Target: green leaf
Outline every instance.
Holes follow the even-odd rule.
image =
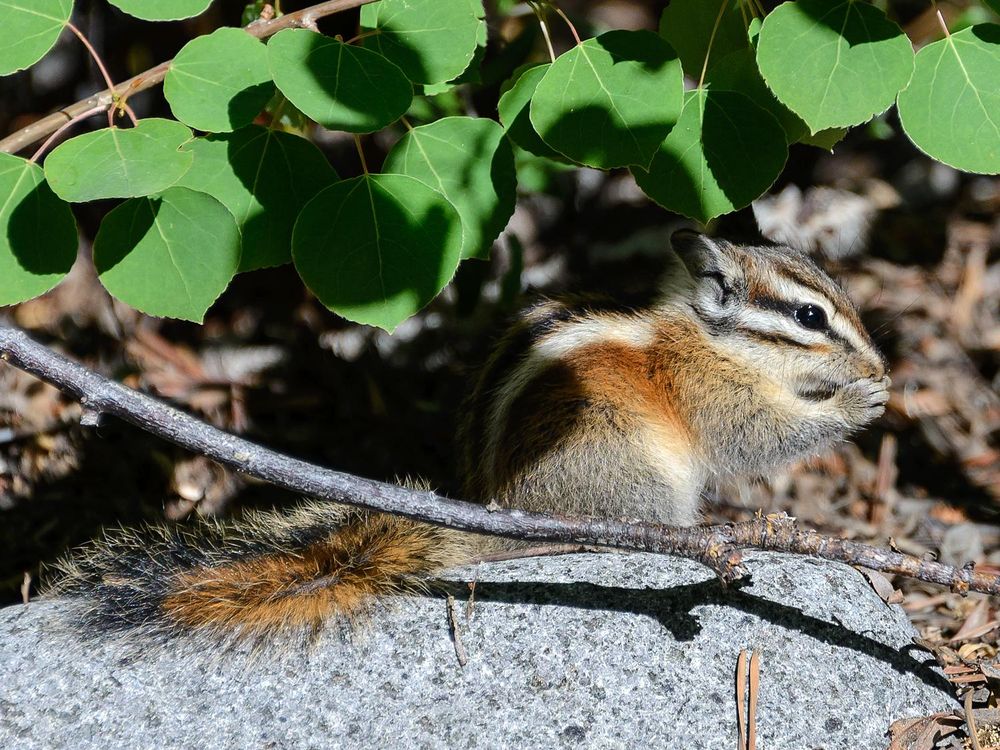
[[[886,110],[909,80],[913,69],[913,53],[911,44],[900,28],[873,5],[855,0],[798,0],[784,3],[765,17],[758,42],[757,61],[765,81],[780,101],[801,117],[813,132],[832,127],[847,127],[859,124]]]
[[[778,120],[786,134],[786,142],[791,143],[797,142],[809,133],[809,129],[805,122],[777,100],[766,85],[758,70],[753,50],[748,48],[727,54],[716,62],[706,76],[706,83],[712,90],[722,90],[735,91],[743,94],[762,107],[766,109]]]
[[[916,68],[910,86],[898,96],[898,108],[903,129],[917,146],[931,157],[963,171],[988,174],[1000,174],[1000,25],[982,24],[958,32],[945,39],[926,46],[916,55]]]
[[[842,140],[846,135],[849,129],[843,128],[833,128],[820,131],[814,134],[806,134],[799,138],[798,142],[830,152],[832,152],[834,146]]]
[[[193,136],[185,125],[172,120],[149,118],[140,121],[136,127],[125,129],[111,127],[74,137],[54,149],[45,159],[45,175],[54,192],[66,201],[83,202],[105,198],[123,198],[143,196],[161,191],[177,182],[194,161],[192,155],[181,150],[181,146]]]
[[[208,8],[213,0],[109,0],[110,3],[126,13],[141,19],[151,21],[161,21],[185,19],[199,15]]]
[[[513,152],[500,125],[486,118],[446,117],[430,124],[412,129],[393,147],[383,166],[383,172],[410,175],[443,194],[458,210],[464,231],[462,257],[488,258],[492,242],[506,226],[515,208],[516,182]]]
[[[995,13],[1000,14],[1000,0],[983,0],[983,2],[991,8]]]
[[[0,0],[0,16],[4,21],[3,42],[0,46],[0,75],[7,75],[30,66],[39,60],[54,46],[71,15],[73,7],[73,0]]]
[[[672,0],[661,16],[659,32],[673,47],[681,61],[685,73],[695,81],[699,80],[706,58],[710,69],[726,54],[750,48],[745,11],[741,11],[738,0]],[[708,49],[711,39],[711,55]]]
[[[549,68],[537,86],[531,100],[530,119],[536,131],[547,144],[574,161],[603,169],[632,165],[647,166],[660,143],[676,122],[682,103],[683,84],[680,64],[668,42],[649,31],[612,31],[578,45],[560,56]]]
[[[204,36],[197,37],[185,45],[173,60],[164,80],[164,94],[176,118],[193,128],[213,132],[228,132],[250,124],[274,94],[266,48],[260,41],[241,29],[224,27]]]
[[[367,49],[353,46],[305,29],[286,29],[274,36],[267,45],[271,70],[275,84],[288,99],[305,114],[327,128],[357,133],[375,132],[392,123],[407,111],[413,96],[412,85],[400,69],[380,55]]]
[[[55,196],[45,182],[42,169],[29,161],[6,153],[0,153],[0,261],[0,305],[12,304],[38,296],[55,286],[68,273],[76,258],[78,242],[76,224],[70,207]]]
[[[375,50],[400,67],[408,78],[415,83],[431,84],[449,81],[461,75],[472,61],[479,41],[486,31],[481,0],[381,0],[361,8],[361,34],[372,33],[362,41],[366,48]]]
[[[292,229],[299,209],[320,190],[336,181],[337,175],[318,148],[306,139],[290,134],[253,125],[230,134],[211,135],[193,140],[184,148],[194,154],[194,164],[177,184],[212,195],[224,204],[235,217],[242,236],[241,272],[290,262]]]
[[[741,93],[700,89],[688,92],[679,122],[662,143],[648,170],[632,169],[640,188],[655,201],[666,208],[705,223],[716,216],[745,207],[767,190],[781,172],[788,154],[783,130],[774,116]]]
[[[237,270],[240,256],[240,235],[233,216],[219,201],[209,195],[182,187],[172,187],[157,196],[130,199],[106,214],[94,241],[93,252],[95,266],[102,284],[115,297],[147,314],[201,322],[206,311],[225,289]]]
[[[448,283],[457,268],[462,248],[462,229],[459,214],[443,195],[414,178],[402,175],[370,174],[337,183],[318,193],[303,209],[295,225],[292,242],[294,263],[304,282],[325,306],[349,320],[390,330],[425,306]]]
[[[530,120],[530,107],[531,99],[538,84],[548,70],[550,64],[544,63],[526,68],[519,72],[515,72],[514,81],[501,96],[498,103],[499,118],[511,140],[520,147],[536,155],[551,158],[563,158],[561,154],[547,145],[536,132]]]

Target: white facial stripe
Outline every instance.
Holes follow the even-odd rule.
[[[793,280],[783,276],[779,276],[775,279],[774,288],[775,296],[779,299],[798,304],[814,304],[824,310],[832,331],[846,340],[860,352],[866,352],[876,356],[867,339],[867,334],[859,330],[849,317],[839,314],[835,302],[824,295],[819,295],[816,291],[798,284]],[[793,323],[791,316],[782,316]],[[801,331],[807,330],[795,325]]]
[[[484,454],[485,465],[491,470],[495,470],[498,449],[509,411],[514,402],[530,383],[549,366],[572,352],[594,344],[617,342],[633,347],[644,347],[653,344],[654,334],[652,326],[646,321],[626,316],[609,315],[566,322],[533,343],[525,356],[495,392],[487,415]]]

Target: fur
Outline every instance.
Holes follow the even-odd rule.
[[[610,298],[568,297],[531,306],[514,321],[481,371],[468,400],[460,434],[465,498],[535,511],[633,518],[682,525],[696,524],[705,483],[729,474],[757,474],[818,450],[878,417],[888,396],[885,365],[846,294],[808,258],[788,248],[737,246],[683,230],[675,235],[673,269],[656,301],[633,309]],[[483,551],[511,545],[393,517],[312,502],[289,514],[259,513],[244,521],[118,531],[72,555],[60,564],[61,578],[51,591],[84,600],[84,626],[95,632],[130,632],[166,636],[197,631],[230,638],[315,629],[328,620],[354,617],[378,597],[421,589],[436,571],[467,561]],[[806,304],[821,308],[829,324],[819,331],[797,323],[796,310]]]

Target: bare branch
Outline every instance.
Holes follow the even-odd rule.
[[[967,568],[956,568],[885,549],[800,530],[788,516],[766,517],[742,524],[708,527],[673,527],[660,524],[609,519],[553,516],[516,510],[492,510],[482,505],[441,497],[432,492],[405,488],[323,468],[276,452],[213,427],[157,399],[111,381],[36,342],[17,327],[0,325],[0,358],[73,396],[92,414],[112,414],[148,432],[242,472],[294,492],[457,529],[531,541],[617,548],[675,555],[701,561],[729,583],[745,574],[740,549],[752,548],[816,556],[949,586],[954,590],[1000,594],[1000,578]]]
[[[72,121],[83,113],[96,108],[101,111],[113,105],[117,97],[124,99],[136,93],[149,89],[162,83],[172,61],[165,61],[111,88],[103,90],[45,117],[19,130],[0,141],[0,152],[15,153],[53,133],[67,122]],[[367,4],[376,0],[329,0],[271,20],[258,19],[244,28],[247,32],[260,39],[267,38],[286,28],[305,27],[326,16]]]

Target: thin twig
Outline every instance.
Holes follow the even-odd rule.
[[[115,103],[117,97],[126,98],[134,94],[151,88],[162,83],[172,61],[167,60],[117,85],[103,90],[43,118],[17,131],[0,141],[0,152],[15,153],[44,138],[81,113],[99,105],[106,109]],[[284,29],[306,27],[317,19],[367,4],[376,0],[328,0],[304,9],[269,20],[258,19],[245,27],[245,31],[255,37],[262,39],[270,37]]]
[[[799,529],[794,519],[786,516],[761,517],[747,523],[710,527],[675,527],[654,523],[583,517],[566,517],[509,509],[501,509],[442,497],[430,491],[411,489],[323,468],[276,452],[213,427],[161,401],[105,378],[32,340],[22,329],[0,324],[0,359],[61,389],[91,411],[116,416],[148,432],[249,475],[297,493],[456,529],[528,541],[609,547],[681,556],[699,561],[712,569],[727,583],[745,575],[741,550],[751,548],[815,556],[949,586],[961,594],[971,590],[1000,596],[1000,577],[980,572],[971,567],[957,568],[893,551]]]

